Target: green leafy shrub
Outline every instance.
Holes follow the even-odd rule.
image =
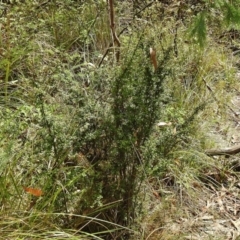
[[[147,208],[144,204],[146,185],[150,182],[157,191],[164,186],[188,193],[192,192],[191,181],[197,179],[201,171],[213,163],[209,160],[204,158],[202,152],[205,147],[206,141],[199,130],[203,120],[200,118],[212,117],[213,113],[209,114],[214,104],[223,110],[224,100],[217,96],[226,90],[234,81],[234,70],[228,66],[224,51],[220,51],[218,44],[213,43],[207,29],[213,18],[209,12],[214,6],[205,4],[199,6],[192,13],[189,4],[167,7],[160,17],[159,9],[163,8],[162,3],[150,4],[143,2],[132,13],[129,7],[126,13],[133,18],[127,23],[128,29],[120,38],[122,44],[120,49],[122,58],[118,65],[114,65],[114,49],[108,48],[108,55],[103,55],[111,41],[105,1],[56,1],[39,2],[27,1],[23,4],[8,5],[2,15],[0,45],[1,58],[0,63],[0,159],[0,191],[2,215],[15,219],[8,229],[18,229],[29,236],[36,234],[42,237],[41,232],[51,222],[50,230],[62,228],[66,235],[73,231],[75,235],[101,239],[128,238],[134,231],[126,227],[133,226]],[[186,38],[187,27],[196,14],[196,20],[192,28],[192,36],[202,48],[198,48]],[[227,10],[228,25],[235,24],[237,17],[236,6],[230,6]],[[149,53],[150,46],[157,49],[158,67],[156,71],[152,68]],[[23,189],[28,186],[42,190],[44,194],[40,197],[28,195]],[[156,126],[159,120],[170,124],[164,128]],[[214,7],[216,11],[222,11],[224,4],[220,3]],[[120,3],[115,12],[124,13],[124,8]],[[22,219],[26,221],[25,225],[18,222]],[[4,218],[5,223],[9,223],[9,219]]]

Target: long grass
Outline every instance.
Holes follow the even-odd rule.
[[[84,3],[64,2],[56,0],[41,4],[31,1],[6,7],[7,11],[2,13],[0,44],[0,159],[0,196],[1,216],[0,225],[1,239],[125,239],[182,239],[192,228],[173,230],[178,218],[188,218],[189,211],[199,214],[201,205],[197,203],[203,189],[207,196],[210,191],[207,186],[209,182],[217,188],[232,171],[225,161],[209,158],[203,152],[214,145],[210,131],[227,119],[231,105],[232,89],[239,89],[235,76],[237,56],[232,56],[227,48],[214,40],[215,36],[210,36],[204,49],[199,48],[191,39],[186,39],[187,25],[188,21],[177,25],[174,16],[166,10],[162,17],[158,15],[163,6],[159,3],[150,4],[137,11],[127,2],[116,7],[116,24],[121,44],[121,60],[119,65],[115,66],[112,46],[107,7],[104,1],[88,1]],[[149,135],[141,146],[141,130],[149,124],[152,116],[145,116],[149,109],[141,108],[144,113],[130,111],[141,101],[142,105],[147,104],[150,97],[143,100],[140,85],[144,87],[145,81],[153,81],[152,88],[157,89],[157,84],[162,74],[164,93],[159,103],[159,118],[149,131]],[[124,214],[120,209],[123,199],[114,199],[114,196],[127,196],[126,186],[119,187],[132,168],[138,175],[134,176],[136,190],[131,188],[131,194],[136,193],[132,199],[134,212],[127,215],[135,218],[129,227],[123,225]],[[164,71],[159,75],[153,73],[148,51],[150,47],[155,47],[160,67],[167,69],[166,77]],[[115,120],[122,116],[121,129],[129,129],[124,134],[113,128],[114,116],[112,110],[119,103]],[[40,197],[32,196],[23,190],[25,186],[40,189],[44,194]],[[121,167],[126,159],[130,161],[132,156],[136,156],[135,161],[119,172],[112,165]],[[157,121],[170,124],[163,127],[157,126]],[[134,129],[140,121],[144,126]],[[123,155],[115,154],[121,148]],[[130,114],[140,119],[130,119]],[[123,75],[119,80],[117,87],[116,78]],[[229,128],[221,126],[226,133]],[[120,105],[118,99],[124,100]],[[114,96],[116,91],[119,99]],[[135,91],[141,93],[138,97]],[[144,123],[144,118],[150,121]],[[167,53],[168,59],[163,57]]]

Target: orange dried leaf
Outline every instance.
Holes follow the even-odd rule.
[[[33,188],[23,187],[25,191],[26,192],[31,194],[32,195],[39,197],[43,195],[43,193],[41,189]]]
[[[156,50],[150,47],[150,58],[153,65],[155,72],[157,69],[157,61],[156,54]]]

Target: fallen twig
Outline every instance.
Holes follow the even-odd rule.
[[[225,148],[213,149],[206,150],[205,152],[208,156],[223,155],[232,155],[236,154],[240,152],[240,144],[238,145],[237,145],[230,147]]]

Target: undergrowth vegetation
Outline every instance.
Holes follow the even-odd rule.
[[[204,154],[204,150],[215,144],[205,134],[216,122],[216,113],[223,118],[229,107],[227,103],[233,89],[238,89],[235,78],[236,67],[233,63],[237,56],[231,56],[231,49],[225,46],[229,39],[227,26],[234,27],[239,16],[236,9],[227,3],[226,26],[222,25],[216,30],[220,21],[225,17],[221,1],[214,7],[206,3],[191,4],[186,1],[180,4],[143,1],[115,1],[115,23],[121,44],[120,50],[113,43],[109,20],[109,13],[106,1],[70,1],[27,1],[0,4],[0,118],[0,196],[1,216],[0,225],[1,239],[176,239],[162,230],[171,217],[176,218],[182,214],[181,207],[186,203],[194,205],[201,193],[196,187],[207,183],[205,172],[211,168],[223,169],[222,165]],[[156,49],[158,66],[155,70],[150,59],[149,48]],[[209,34],[205,25],[208,21],[213,30]],[[120,61],[115,60],[116,50],[120,52]]]

